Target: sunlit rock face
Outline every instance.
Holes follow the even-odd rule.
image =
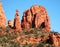
[[[17,31],[19,31],[17,30],[22,31],[20,19],[19,15],[19,11],[17,9],[16,12],[14,20],[14,27]]]
[[[3,8],[2,7],[2,3],[0,1],[0,27],[1,27],[5,28],[6,26],[6,19]]]
[[[24,12],[23,15],[22,20],[22,24],[21,24],[23,29],[26,29],[35,28],[33,27],[38,28],[42,28],[42,29],[47,31],[50,32],[50,22],[49,17],[46,10],[43,6],[39,6],[35,5],[33,6],[29,9]]]
[[[25,11],[22,18],[22,28],[26,29],[30,29],[32,25],[31,26],[32,22],[32,17],[30,9],[29,9]]]

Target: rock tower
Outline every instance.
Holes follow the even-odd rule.
[[[2,3],[0,1],[0,27],[1,27],[5,28],[6,26],[6,19],[3,8],[2,7]]]
[[[14,20],[14,28],[18,31],[22,31],[20,19],[19,15],[19,11],[17,9],[16,12]]]

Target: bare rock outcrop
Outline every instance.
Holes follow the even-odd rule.
[[[14,22],[13,20],[8,20],[8,26],[13,27],[14,25],[13,26]]]
[[[58,41],[59,47],[60,45],[60,34],[59,33],[54,35],[56,36],[56,37]]]
[[[16,12],[14,20],[14,27],[18,32],[19,30],[22,31],[20,19],[19,15],[19,11],[17,9]]]
[[[2,3],[0,1],[0,27],[1,27],[5,28],[6,26],[6,19],[3,8],[2,7]]]
[[[48,31],[46,32],[50,32],[50,22],[49,17],[46,10],[43,6],[39,6],[35,5],[33,6],[29,9],[24,12],[22,19],[22,24],[21,24],[23,29],[26,29],[35,28],[33,27],[38,28],[43,28],[41,29]]]
[[[32,18],[31,20],[32,16],[30,10],[27,10],[26,13],[25,11],[23,15],[25,16],[23,16],[21,26],[22,24],[22,28],[26,29],[30,29],[30,28],[32,25],[31,26],[32,22]]]
[[[50,39],[52,43],[53,45],[54,43],[54,46],[58,47],[59,45],[58,40],[54,34],[50,35],[50,37],[52,39]]]

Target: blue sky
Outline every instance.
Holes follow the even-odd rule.
[[[60,0],[1,0],[2,4],[3,4],[3,8],[5,12],[6,18],[8,20],[13,20],[14,18],[16,9],[18,9],[20,14],[20,19],[22,19],[23,13],[25,10],[29,8],[33,5],[40,5],[44,6],[47,10],[48,14],[50,17],[51,30],[52,30],[60,32]]]

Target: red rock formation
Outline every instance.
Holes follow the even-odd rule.
[[[54,46],[58,47],[59,45],[58,40],[54,34],[53,33],[50,37],[52,38],[50,39],[52,43],[53,45],[54,43]]]
[[[6,19],[3,8],[2,7],[2,3],[0,1],[0,27],[1,27],[5,28],[6,26]]]
[[[56,37],[58,41],[59,47],[60,45],[60,34],[55,34]]]
[[[30,29],[31,27],[34,28],[34,27],[39,28],[40,27],[44,30],[48,31],[49,33],[50,29],[50,22],[49,17],[45,8],[41,6],[35,6],[37,5],[33,6],[29,9],[24,12],[22,20],[22,27],[25,29]]]
[[[16,13],[14,21],[14,27],[18,32],[19,30],[22,31],[20,20],[19,16],[19,12],[20,11],[16,10]]]
[[[24,12],[24,15],[22,21],[22,27],[25,29],[29,29],[31,27],[32,19],[30,18],[32,18],[30,10],[26,10],[28,11]]]
[[[8,20],[8,26],[13,27],[13,25],[14,21],[12,20]]]

